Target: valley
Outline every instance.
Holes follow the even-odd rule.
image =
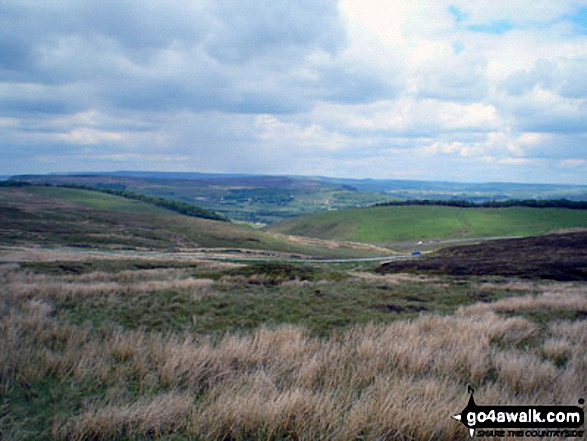
[[[333,210],[280,221],[261,229],[233,221],[204,219],[172,211],[173,204],[145,198],[129,198],[88,189],[42,185],[0,187],[0,435],[5,439],[41,440],[122,440],[369,439],[470,439],[467,430],[449,416],[461,411],[468,399],[466,385],[472,385],[480,402],[502,401],[510,405],[559,403],[574,404],[586,394],[587,305],[586,211],[563,208],[468,208],[414,205]]]
[[[516,199],[566,199],[580,201],[587,201],[587,186],[571,185],[496,183],[477,184],[473,183],[438,182],[395,180],[351,179],[303,176],[274,176],[222,174],[137,172],[54,175],[31,175],[13,176],[13,180],[37,184],[66,185],[79,185],[102,189],[122,190],[194,204],[215,212],[222,213],[232,220],[258,225],[266,225],[287,219],[313,213],[369,206],[380,203],[420,199],[443,200],[463,200],[473,202],[500,201]]]

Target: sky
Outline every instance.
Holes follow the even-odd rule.
[[[436,180],[468,182],[518,182],[587,184],[587,0],[173,0],[0,0],[0,174],[142,170],[335,176],[357,178]]]

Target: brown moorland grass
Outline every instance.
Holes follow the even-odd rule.
[[[534,279],[538,278],[563,281],[587,281],[587,231],[581,230],[569,233],[487,241],[477,244],[445,248],[421,259],[389,262],[382,265],[377,271],[381,273],[408,272],[416,272],[434,274],[447,274],[455,276],[479,276],[496,275]]]
[[[187,216],[144,202],[82,189],[29,186],[21,188],[0,188],[0,245],[5,247],[16,246],[68,247],[85,250],[125,250],[196,251],[213,248],[216,253],[224,251],[245,256],[266,253],[292,257],[314,256],[331,257],[371,257],[388,254],[385,250],[359,244],[339,244],[333,241],[325,248],[325,243],[315,244],[301,240],[295,241],[228,222],[215,221]]]
[[[226,333],[222,338],[190,333],[154,332],[146,327],[133,330],[110,326],[95,327],[68,322],[56,306],[62,297],[105,296],[119,297],[136,293],[153,293],[161,289],[184,290],[193,294],[194,301],[215,294],[215,282],[194,277],[189,270],[163,269],[65,275],[36,274],[11,264],[0,266],[0,431],[5,439],[103,440],[120,439],[325,439],[340,440],[373,439],[467,439],[467,431],[449,416],[462,410],[467,401],[466,384],[474,385],[479,404],[573,404],[587,395],[587,321],[581,318],[535,322],[523,314],[537,311],[586,311],[587,286],[579,284],[553,284],[544,292],[530,296],[514,289],[515,297],[467,306],[450,315],[429,314],[385,324],[358,325],[320,339],[301,326],[284,325],[273,328],[261,327],[249,333]]]

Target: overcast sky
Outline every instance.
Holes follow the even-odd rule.
[[[540,182],[587,184],[587,0],[159,0],[0,0],[0,174],[88,171],[143,170],[288,174],[433,180]]]

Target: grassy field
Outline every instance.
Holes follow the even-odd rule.
[[[392,245],[404,241],[421,241],[511,236],[526,236],[543,234],[555,230],[579,227],[587,227],[587,210],[578,210],[551,208],[538,209],[521,207],[503,208],[463,208],[436,206],[394,206],[347,210],[314,214],[281,222],[268,227],[268,231],[333,240],[346,240],[387,245]]]
[[[126,189],[137,193],[169,199],[174,199],[204,207],[210,210],[223,213],[231,219],[244,222],[265,224],[309,213],[358,206],[364,206],[394,199],[381,193],[366,191],[358,191],[349,186],[335,183],[309,179],[294,179],[287,177],[278,177],[265,176],[232,178],[184,179],[117,176],[40,176],[27,178],[28,182],[41,183],[86,185],[102,188]]]
[[[140,258],[108,259],[86,257],[73,260],[32,251],[16,259],[0,254],[5,263],[0,265],[0,433],[4,439],[35,440],[238,440],[255,439],[348,440],[469,439],[464,426],[450,418],[467,404],[466,384],[475,386],[477,402],[490,404],[575,404],[587,391],[587,289],[585,284],[523,281],[513,278],[462,278],[397,274],[376,275],[371,265],[300,265],[266,264],[242,265],[214,262]]]
[[[468,401],[467,384],[475,387],[477,404],[535,405],[576,404],[587,395],[587,286],[584,280],[558,276],[584,274],[581,233],[525,241],[522,248],[487,242],[486,253],[464,247],[437,254],[445,259],[431,269],[450,269],[468,257],[485,272],[412,274],[374,263],[285,263],[282,259],[296,253],[330,256],[376,252],[366,247],[269,234],[230,223],[191,218],[141,202],[83,190],[30,187],[0,189],[0,440],[96,441],[279,440],[470,440],[466,428],[450,417],[463,409]],[[201,248],[232,255],[274,258],[265,262],[207,260]],[[528,256],[542,256],[557,274],[535,269]],[[509,272],[487,271],[500,269],[505,260]],[[517,255],[506,254],[512,248],[519,250]]]
[[[365,257],[389,254],[389,251],[350,244],[328,243],[319,243],[306,240],[295,240],[282,236],[264,233],[241,225],[189,217],[143,202],[81,189],[34,187],[0,188],[0,245],[22,245],[61,246],[108,249],[139,249],[148,250],[199,249],[203,248],[226,249],[243,252],[247,250],[284,253],[284,255],[306,255],[324,257]]]
[[[461,199],[478,202],[482,201],[516,199],[553,199],[566,198],[574,200],[587,200],[587,186],[516,184],[509,183],[477,184],[394,180],[390,181],[365,179],[361,180],[315,177],[207,175],[184,173],[138,173],[128,172],[106,175],[44,175],[20,177],[28,182],[41,183],[86,185],[101,188],[123,189],[142,194],[173,199],[202,206],[210,210],[223,213],[233,220],[267,224],[312,213],[366,206],[393,200],[426,199]]]
[[[146,214],[163,213],[167,210],[160,209],[149,204],[140,203],[139,201],[134,201],[123,198],[117,198],[110,195],[98,192],[70,188],[42,187],[35,187],[25,188],[25,192],[44,198],[50,198],[98,210],[102,210],[139,213]]]

